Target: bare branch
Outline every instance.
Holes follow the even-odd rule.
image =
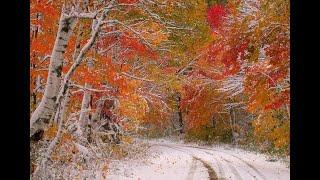
[[[90,88],[75,84],[71,84],[71,85],[68,86],[71,87],[75,87],[79,88],[83,90],[86,90],[94,92],[111,92],[109,91],[113,89],[98,89]]]
[[[134,33],[134,35],[135,35],[140,39],[141,39],[143,43],[147,46],[149,47],[147,48],[153,49],[153,45],[144,38],[141,34],[141,33],[138,32],[128,25],[125,24],[117,20],[108,20],[110,21],[106,21],[103,23],[108,23],[112,24],[112,23],[121,25],[122,26],[128,30]]]
[[[177,73],[177,75],[181,75],[185,70],[186,72],[186,68],[187,69],[193,65],[201,56],[205,54],[204,52],[198,55],[187,64],[187,66],[186,66],[182,69],[180,69]]]
[[[124,75],[133,79],[135,79],[149,82],[155,82],[152,80],[147,79],[134,76],[123,72],[122,71],[121,75]]]

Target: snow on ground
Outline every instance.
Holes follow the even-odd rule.
[[[137,180],[166,180],[177,179],[188,180],[223,179],[248,180],[252,179],[273,180],[279,179],[284,180],[290,179],[290,170],[286,165],[278,161],[274,162],[267,161],[267,157],[263,155],[235,148],[231,148],[227,146],[198,146],[181,142],[175,142],[168,140],[153,140],[148,142],[150,146],[147,152],[147,156],[144,158],[119,161],[113,161],[110,165],[110,170],[107,179],[118,180],[134,179]],[[214,173],[211,172],[212,169]]]
[[[170,179],[207,179],[206,169],[202,166],[201,162],[197,161],[187,154],[176,151],[168,147],[160,146],[151,146],[149,150],[150,154],[149,154],[147,159],[143,160],[135,160],[116,162],[112,162],[111,168],[115,165],[115,168],[111,169],[110,173],[107,179],[119,180],[132,179],[139,179],[143,180],[148,179],[160,180],[165,179],[169,180]]]

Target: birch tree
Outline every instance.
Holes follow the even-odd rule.
[[[31,131],[30,136],[31,136],[37,131],[42,128],[43,128],[44,124],[49,123],[50,120],[54,113],[54,106],[60,86],[64,54],[66,50],[68,42],[76,23],[76,18],[67,17],[62,12],[59,22],[59,26],[54,46],[53,50],[51,55],[47,81],[42,99],[39,105],[33,113],[31,117],[30,122]]]
[[[151,36],[147,39],[143,33],[133,27],[138,23],[151,22],[153,21],[167,28],[168,33],[170,33],[170,29],[179,27],[171,21],[170,22],[158,15],[150,8],[152,4],[160,2],[138,1],[131,1],[127,3],[124,1],[117,1],[113,0],[108,2],[103,2],[92,8],[90,12],[82,10],[79,6],[80,3],[69,6],[62,11],[55,45],[52,51],[50,62],[48,78],[46,85],[45,92],[40,104],[32,115],[30,121],[31,131],[30,136],[31,136],[38,131],[45,128],[45,127],[49,122],[61,102],[62,97],[64,96],[70,80],[78,66],[82,63],[84,58],[91,48],[99,38],[114,33],[129,33],[129,35],[140,40],[144,45],[151,49],[155,49],[156,47],[152,42]],[[76,53],[77,55],[74,62],[62,78],[61,72],[63,61],[63,56],[73,29],[76,23],[80,19],[92,19],[92,26],[91,35],[86,44],[81,48],[77,48]],[[119,15],[114,18],[108,15],[112,12],[121,11],[126,9],[127,7],[131,7],[142,10],[144,19],[138,19],[138,21],[130,24],[130,21],[126,22]],[[111,27],[113,26],[117,26],[117,32],[101,30],[104,27]],[[164,7],[169,6],[175,6],[170,4],[163,4]]]

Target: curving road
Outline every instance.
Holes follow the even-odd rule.
[[[211,147],[203,147],[188,145],[182,143],[159,141],[155,141],[153,142],[149,142],[150,146],[148,156],[148,160],[142,163],[130,164],[125,164],[118,163],[118,169],[123,169],[122,177],[120,172],[116,175],[111,175],[108,179],[160,179],[168,180],[172,179],[201,180],[218,180],[228,179],[237,180],[248,180],[252,179],[263,180],[274,180],[278,179],[285,180],[290,179],[290,170],[283,164],[279,162],[270,162],[266,160],[266,157],[260,154],[256,154],[242,150],[225,147],[219,147],[215,146]]]

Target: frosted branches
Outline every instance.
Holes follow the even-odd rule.
[[[244,79],[244,75],[242,74],[237,74],[239,75],[232,76],[223,81],[222,82],[222,87],[218,89],[217,90],[221,92],[225,92],[229,93],[229,96],[232,97],[237,95],[243,92],[244,87],[243,83]]]

